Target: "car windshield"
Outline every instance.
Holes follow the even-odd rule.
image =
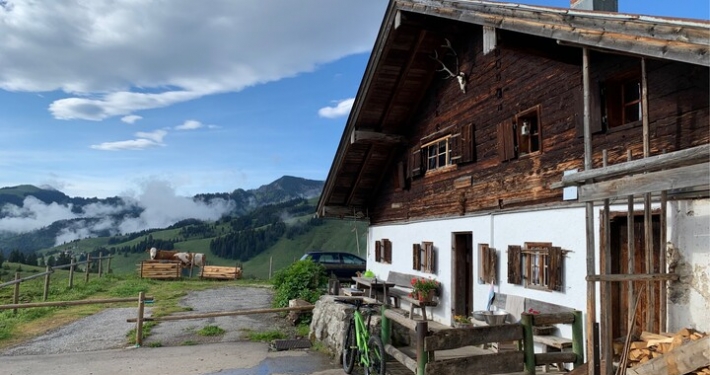
[[[359,264],[364,265],[365,263],[364,259],[359,258],[356,256],[348,254],[343,254],[343,263],[350,264]]]

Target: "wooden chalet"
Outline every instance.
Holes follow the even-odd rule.
[[[710,22],[704,21],[471,0],[391,0],[318,204],[319,217],[369,220],[367,267],[384,280],[391,271],[434,278],[442,283],[440,302],[433,310],[434,321],[450,325],[454,316],[486,308],[491,285],[514,315],[531,310],[575,309],[584,311],[587,361],[610,373],[613,360],[612,341],[630,333],[675,331],[686,326],[710,332],[707,308],[710,304],[710,140]],[[594,323],[600,323],[600,360],[594,364]],[[554,335],[571,336],[563,326]]]

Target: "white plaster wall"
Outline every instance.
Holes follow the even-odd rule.
[[[673,332],[685,327],[690,327],[706,332],[710,331],[710,200],[691,201],[669,202],[668,213],[668,247],[671,248],[668,265],[681,275],[679,282],[671,282],[668,294],[668,331]]]
[[[368,267],[379,277],[385,279],[390,270],[435,278],[443,283],[442,303],[434,309],[434,320],[447,325],[452,320],[451,294],[452,234],[459,232],[472,232],[474,257],[474,310],[485,310],[490,285],[478,284],[478,270],[477,247],[478,243],[487,243],[498,252],[498,279],[500,284],[495,287],[496,292],[521,296],[580,310],[586,312],[586,239],[585,206],[513,212],[370,227],[368,241]],[[691,202],[668,202],[668,232],[669,244],[676,247],[684,260],[692,270],[681,281],[687,284],[690,289],[681,303],[669,303],[669,331],[689,326],[705,331],[710,331],[710,200]],[[556,246],[569,251],[565,259],[563,277],[563,290],[554,292],[531,289],[507,283],[507,245],[523,245],[524,242],[551,242]],[[412,270],[412,244],[431,240],[437,250],[437,273],[432,275]],[[378,263],[374,261],[374,242],[384,237],[393,242],[393,265]],[[594,209],[595,273],[599,274],[600,215],[602,207],[598,204]],[[559,324],[561,336],[571,337],[571,326]],[[609,210],[625,212],[627,208],[625,201],[611,206]],[[598,321],[600,314],[600,290],[597,282],[596,301]],[[635,210],[643,210],[643,205],[635,205]],[[660,208],[659,204],[653,204],[652,209]]]

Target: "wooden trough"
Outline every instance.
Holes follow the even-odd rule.
[[[181,277],[181,263],[178,261],[152,260],[146,260],[141,262],[140,269],[140,278],[161,279],[175,279]]]
[[[206,265],[201,268],[200,278],[211,279],[233,280],[240,279],[242,275],[242,271],[241,267],[214,266],[208,266]]]

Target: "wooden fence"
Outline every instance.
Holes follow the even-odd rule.
[[[76,262],[75,258],[72,258],[70,264],[51,267],[46,265],[46,271],[29,276],[21,278],[19,272],[15,272],[15,279],[4,283],[0,284],[0,288],[14,285],[13,298],[13,304],[18,304],[19,300],[20,288],[20,283],[44,276],[43,301],[47,301],[48,297],[51,276],[55,270],[69,268],[69,289],[73,288],[75,272],[75,267],[82,264],[86,264],[84,276],[84,281],[88,283],[90,272],[92,262],[98,262],[98,267],[97,271],[98,277],[102,277],[103,271],[103,260],[107,260],[107,265],[106,267],[109,273],[110,271],[112,255],[104,257],[101,252],[98,258],[91,258],[90,254],[87,255],[87,260]],[[16,314],[17,309],[12,309]]]
[[[583,363],[583,349],[582,316],[580,312],[549,314],[522,314],[521,323],[492,326],[447,329],[434,332],[428,330],[428,321],[408,319],[399,313],[382,306],[382,339],[385,344],[385,351],[417,375],[433,375],[457,373],[479,373],[494,374],[518,372],[524,369],[526,374],[535,375],[536,366],[563,362],[572,363],[577,367]],[[573,352],[534,353],[533,326],[560,323],[573,324]],[[454,349],[469,346],[500,342],[517,341],[522,343],[522,350],[439,360],[434,359],[434,351]],[[390,344],[391,321],[393,321],[416,333],[416,357],[412,358]]]

